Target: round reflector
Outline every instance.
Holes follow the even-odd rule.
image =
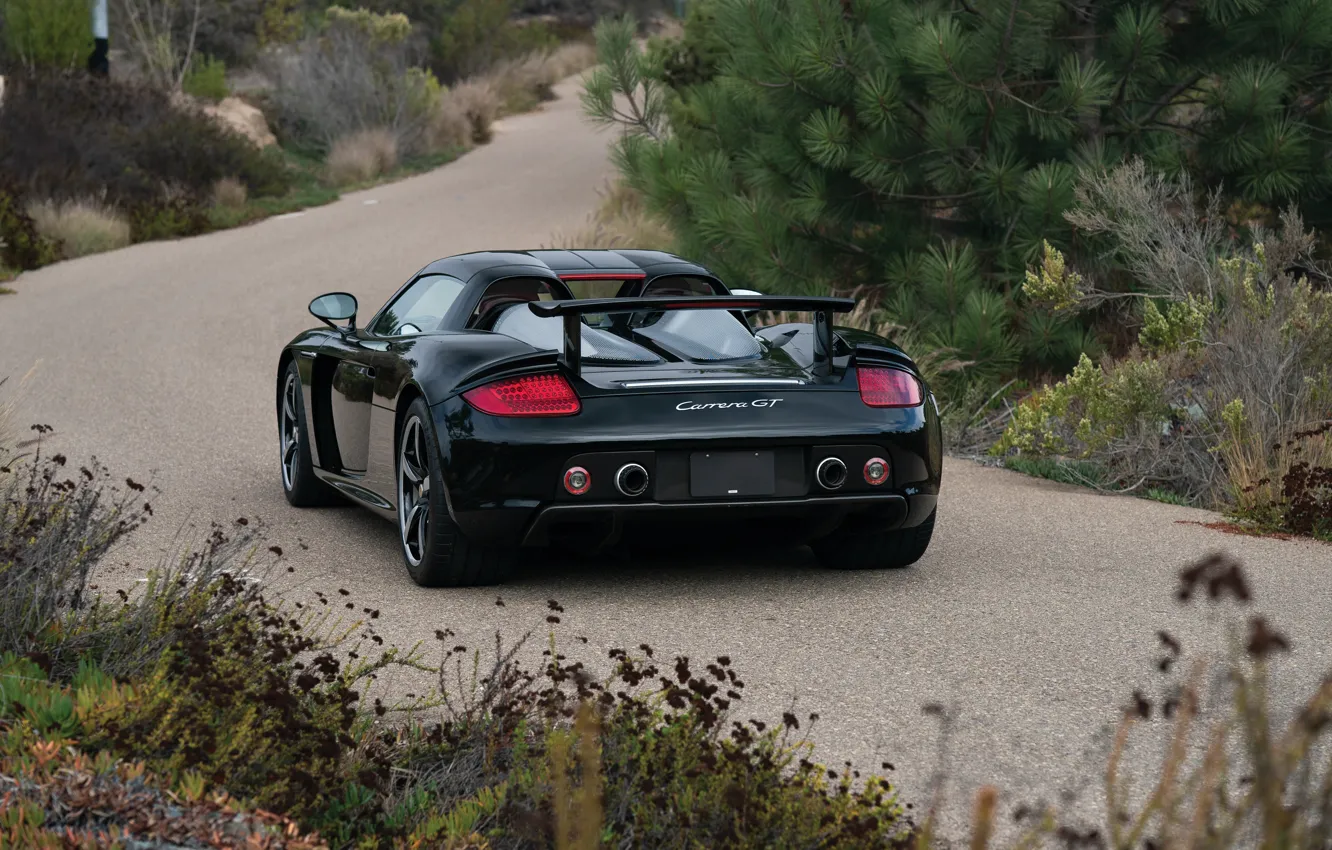
[[[565,488],[571,495],[581,495],[588,491],[591,482],[590,475],[587,470],[581,467],[573,467],[566,471],[563,480]]]
[[[882,458],[875,457],[866,462],[863,473],[867,483],[877,486],[887,481],[889,469],[887,461]]]

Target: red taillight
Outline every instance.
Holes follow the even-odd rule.
[[[861,367],[857,371],[860,394],[864,403],[872,407],[911,407],[919,405],[923,402],[922,388],[918,380],[910,374],[902,370],[891,368]]]
[[[526,417],[562,416],[577,414],[581,408],[580,400],[567,380],[560,374],[542,374],[505,379],[478,387],[463,393],[463,398],[474,407],[485,413],[497,416]]]

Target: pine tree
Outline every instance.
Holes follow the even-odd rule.
[[[936,340],[1001,372],[1017,361],[1066,364],[1090,344],[1079,328],[1056,325],[1013,302],[1024,270],[1039,259],[1044,240],[1076,257],[1079,245],[1062,213],[1071,205],[1080,168],[1105,168],[1135,154],[1168,175],[1187,171],[1201,187],[1223,185],[1232,197],[1253,203],[1319,205],[1331,186],[1329,93],[1332,76],[1332,3],[1327,0],[1177,0],[1160,4],[1119,0],[693,0],[684,38],[644,53],[635,48],[631,23],[604,22],[597,32],[603,66],[589,80],[584,102],[591,117],[627,128],[613,151],[621,172],[678,233],[682,249],[740,285],[768,292],[848,292],[862,286],[877,287],[897,320],[934,328]]]

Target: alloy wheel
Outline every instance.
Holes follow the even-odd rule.
[[[424,428],[420,419],[414,415],[407,422],[402,433],[398,467],[398,513],[401,539],[405,555],[410,565],[414,567],[419,566],[423,559],[429,532],[430,477],[428,455],[426,451]]]
[[[300,457],[300,426],[297,414],[299,383],[296,374],[290,374],[287,379],[283,392],[280,416],[280,455],[284,488],[290,492],[298,475]]]

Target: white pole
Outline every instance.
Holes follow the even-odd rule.
[[[108,25],[107,0],[94,0],[92,11],[92,26],[94,39],[100,39],[104,40],[108,39]]]
[[[89,71],[95,75],[104,76],[109,73],[108,51],[109,47],[109,34],[107,4],[107,0],[92,0],[92,32],[94,39],[94,50],[88,61]]]

